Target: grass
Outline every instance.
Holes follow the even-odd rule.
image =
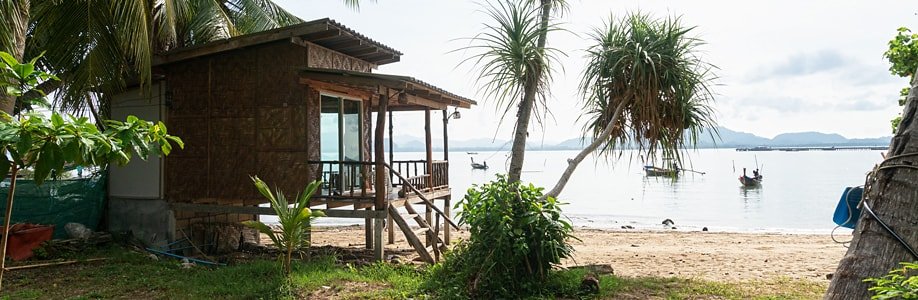
[[[380,299],[433,298],[421,289],[427,271],[404,265],[378,264],[354,266],[340,262],[334,255],[318,256],[308,260],[295,262],[290,280],[283,279],[277,260],[257,259],[229,266],[214,268],[196,267],[183,270],[177,260],[167,259],[154,260],[142,254],[116,246],[71,255],[67,258],[109,257],[104,261],[6,272],[0,299],[87,299],[130,298],[153,299],[248,299],[337,298]],[[608,299],[819,299],[825,290],[826,283],[785,279],[762,281],[722,283],[678,278],[635,278],[603,276],[601,280],[601,292],[593,298]],[[558,272],[550,284],[562,295],[574,296],[585,273],[582,269]]]

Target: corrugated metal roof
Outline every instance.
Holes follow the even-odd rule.
[[[367,37],[329,18],[324,18],[289,26],[251,34],[243,35],[190,47],[175,49],[154,57],[154,65],[168,64],[193,58],[271,42],[294,38],[298,38],[353,57],[378,65],[386,64],[399,61],[402,53],[388,46]]]
[[[335,76],[340,76],[343,81],[348,77],[383,80],[391,82],[402,83],[413,89],[419,87],[430,92],[437,94],[455,101],[462,102],[469,105],[477,105],[476,101],[452,93],[428,83],[409,76],[387,74],[360,72],[334,69],[312,68],[304,68],[303,72],[307,77],[311,74],[323,74]]]

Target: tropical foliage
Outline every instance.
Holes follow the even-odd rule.
[[[685,27],[678,17],[657,18],[641,13],[632,13],[618,19],[611,17],[603,27],[596,28],[590,37],[594,44],[587,51],[587,63],[581,79],[580,90],[584,97],[585,135],[589,135],[593,141],[573,159],[557,184],[547,195],[557,197],[578,164],[590,153],[598,149],[604,155],[619,154],[622,147],[635,147],[651,162],[659,155],[672,158],[681,166],[682,149],[694,146],[705,128],[716,135],[711,86],[715,77],[712,71],[715,67],[701,59],[696,49],[703,44],[701,40],[690,35],[694,27]]]
[[[54,174],[61,174],[70,165],[89,166],[105,166],[112,162],[125,165],[137,154],[142,160],[151,155],[168,155],[175,145],[183,147],[182,139],[168,134],[166,126],[162,122],[154,123],[129,116],[126,121],[105,120],[104,125],[105,129],[101,130],[87,118],[63,115],[55,111],[48,113],[32,111],[13,117],[0,111],[0,174],[10,174],[11,183],[7,200],[4,228],[9,228],[10,216],[12,210],[18,171],[28,169],[33,170],[32,177],[39,185]],[[0,51],[0,90],[9,95],[18,97],[33,92],[38,85],[50,80],[56,80],[55,76],[36,70],[35,59],[21,64],[8,53]],[[7,234],[3,234],[4,238],[0,250],[0,257],[4,257]],[[46,101],[39,99],[28,102],[40,107]],[[4,263],[0,261],[0,280]]]
[[[915,72],[918,68],[918,34],[911,32],[907,27],[901,27],[897,30],[897,34],[893,39],[888,42],[888,49],[884,54],[890,64],[889,70],[891,74],[902,77],[907,77],[913,80]],[[909,87],[904,87],[900,92],[899,105],[904,106],[909,91]],[[895,133],[901,120],[901,116],[898,116],[891,121],[893,134]]]
[[[552,197],[542,200],[542,188],[509,181],[506,176],[498,175],[497,180],[469,189],[461,204],[461,210],[457,213],[460,223],[468,226],[470,237],[455,247],[447,256],[444,262],[433,270],[434,287],[430,288],[442,294],[485,299],[520,298],[526,295],[537,295],[545,291],[543,284],[550,278],[553,267],[558,265],[562,260],[571,256],[574,248],[567,242],[573,238],[571,225],[561,213],[560,204]]]
[[[289,203],[284,194],[279,189],[273,194],[265,182],[256,176],[252,179],[257,189],[270,203],[277,215],[280,228],[279,232],[275,232],[271,227],[259,221],[244,221],[244,225],[257,230],[271,239],[275,246],[282,250],[279,258],[282,263],[284,274],[291,274],[291,263],[293,254],[309,246],[309,237],[312,220],[325,215],[320,211],[313,211],[309,209],[309,200],[321,184],[319,180],[309,184],[301,194],[296,195],[293,203]]]
[[[870,278],[864,281],[871,282],[875,285],[868,289],[875,295],[871,298],[877,300],[896,299],[918,299],[918,263],[902,262],[902,267],[891,270],[886,276],[878,278]]]
[[[63,89],[55,93],[57,107],[76,112],[92,103],[89,109],[96,110],[106,106],[98,104],[131,83],[149,83],[152,77],[151,68],[154,55],[168,50],[297,23],[301,21],[269,0],[127,0],[105,1],[75,0],[69,1],[36,0],[28,1],[0,0],[0,45],[0,50],[12,53],[14,58],[35,57],[44,52],[45,56],[36,66],[44,71],[57,74],[63,80],[50,82],[38,87],[46,92]]]

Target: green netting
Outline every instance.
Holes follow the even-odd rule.
[[[89,177],[58,180],[48,180],[37,186],[34,181],[21,179],[17,181],[11,223],[21,223],[51,224],[55,225],[53,238],[68,238],[64,225],[71,222],[80,223],[95,231],[101,219],[104,207],[106,176],[103,172]],[[10,182],[8,178],[0,184],[0,212],[5,211],[7,195],[9,191]]]

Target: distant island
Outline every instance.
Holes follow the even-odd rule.
[[[724,127],[717,127],[719,137],[711,138],[708,132],[702,134],[703,138],[698,142],[697,148],[747,148],[764,146],[765,147],[844,147],[867,146],[889,146],[891,136],[873,138],[849,139],[841,135],[815,132],[782,133],[770,139],[749,133],[735,131]],[[511,143],[507,140],[495,140],[488,138],[480,138],[465,140],[451,139],[449,145],[451,151],[482,151],[509,150]],[[591,139],[573,138],[555,143],[530,142],[526,150],[578,150],[583,148]],[[394,150],[404,152],[425,151],[425,144],[423,138],[410,136],[395,136]],[[434,150],[442,150],[442,140],[433,139]],[[385,143],[388,150],[388,138]],[[530,140],[539,140],[532,137]]]

